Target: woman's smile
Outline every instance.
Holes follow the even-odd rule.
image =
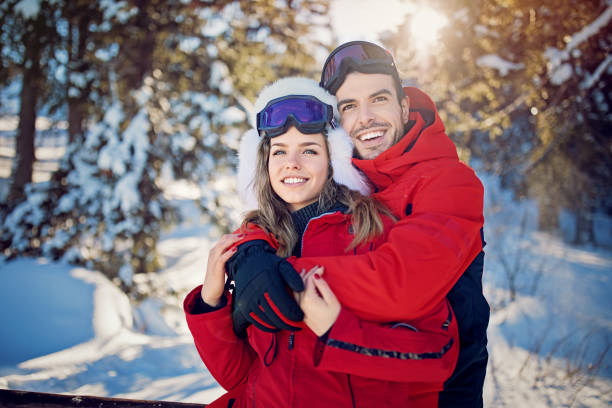
[[[282,183],[286,185],[298,186],[302,185],[308,181],[308,178],[298,177],[287,177],[282,180]]]

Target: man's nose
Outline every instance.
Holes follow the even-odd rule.
[[[359,109],[359,116],[358,120],[359,120],[361,126],[366,126],[371,123],[374,119],[374,115],[372,111],[370,106],[367,104],[362,104]]]

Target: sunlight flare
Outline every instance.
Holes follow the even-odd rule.
[[[438,12],[430,8],[421,8],[412,15],[411,24],[411,34],[413,39],[416,43],[417,47],[423,50],[432,45],[438,40],[439,32],[448,22],[445,16]]]

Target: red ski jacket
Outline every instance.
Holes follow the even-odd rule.
[[[184,304],[187,321],[199,354],[213,376],[236,400],[234,407],[398,407],[435,407],[444,382],[454,370],[458,353],[458,327],[446,298],[430,309],[428,315],[396,323],[374,323],[362,320],[350,307],[343,307],[339,316],[326,337],[318,338],[308,327],[296,332],[283,331],[276,333],[266,333],[250,325],[246,339],[237,338],[232,329],[230,300],[225,307],[208,313],[198,314],[191,313],[202,288],[198,287],[186,297]],[[388,238],[386,234],[349,252],[345,251],[353,237],[350,231],[350,215],[334,212],[311,219],[303,235],[302,252],[305,256],[322,255],[344,255],[344,259],[364,255],[381,247]],[[338,270],[325,270],[324,279],[349,280],[352,272],[349,268]],[[265,239],[275,246],[275,241],[260,230],[250,230],[249,239]]]

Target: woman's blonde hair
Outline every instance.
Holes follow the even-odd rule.
[[[262,137],[258,145],[253,188],[257,197],[258,209],[247,213],[242,224],[242,229],[245,230],[247,223],[254,223],[275,236],[279,244],[278,255],[284,257],[289,256],[298,241],[298,237],[294,227],[289,206],[272,190],[268,169],[268,165],[270,150],[270,137]],[[333,169],[330,162],[328,171],[328,175],[318,199],[318,209],[323,210],[329,209],[338,202],[348,207],[348,211],[352,216],[352,223],[354,234],[354,239],[346,249],[348,251],[363,243],[368,241],[383,233],[384,227],[380,214],[384,214],[395,219],[392,213],[383,205],[371,197],[363,195],[333,180]],[[328,139],[324,133],[325,145],[329,157]]]

